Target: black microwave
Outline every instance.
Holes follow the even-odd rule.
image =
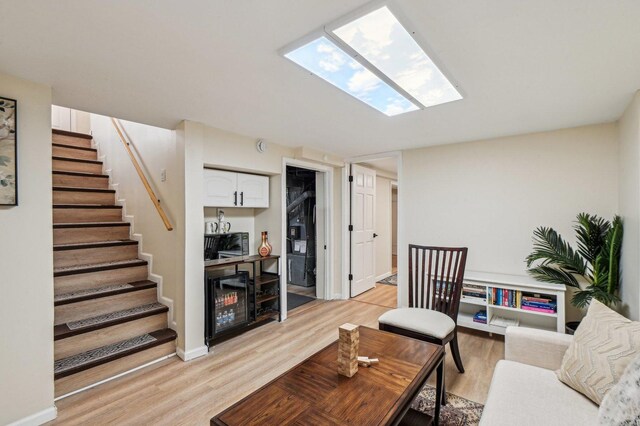
[[[234,261],[249,255],[249,232],[231,232],[233,233],[213,234],[205,234],[204,247],[204,253],[205,261],[209,264],[221,264]]]

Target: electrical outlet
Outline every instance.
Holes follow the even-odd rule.
[[[167,177],[166,169],[161,169],[161,181],[164,182],[166,181]]]

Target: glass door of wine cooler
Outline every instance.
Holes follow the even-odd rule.
[[[238,272],[231,275],[219,275],[215,273],[207,273],[206,280],[206,304],[205,308],[207,312],[206,324],[207,344],[221,334],[247,324],[249,321],[249,297],[248,292],[249,280],[249,276],[247,272]]]

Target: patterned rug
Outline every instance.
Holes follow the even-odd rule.
[[[478,425],[484,406],[480,404],[447,392],[447,404],[441,407],[440,418],[440,425],[445,426],[474,426]],[[432,416],[435,404],[435,389],[427,384],[423,389],[412,405],[412,408]]]
[[[379,281],[377,282],[381,284],[392,285],[397,286],[397,274],[393,274],[393,275]]]

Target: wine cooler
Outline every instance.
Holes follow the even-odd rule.
[[[205,272],[205,342],[208,346],[219,337],[245,326],[252,320],[249,313],[254,311],[249,295],[253,293],[249,289],[250,282],[248,272],[237,271],[231,274],[218,270]]]

